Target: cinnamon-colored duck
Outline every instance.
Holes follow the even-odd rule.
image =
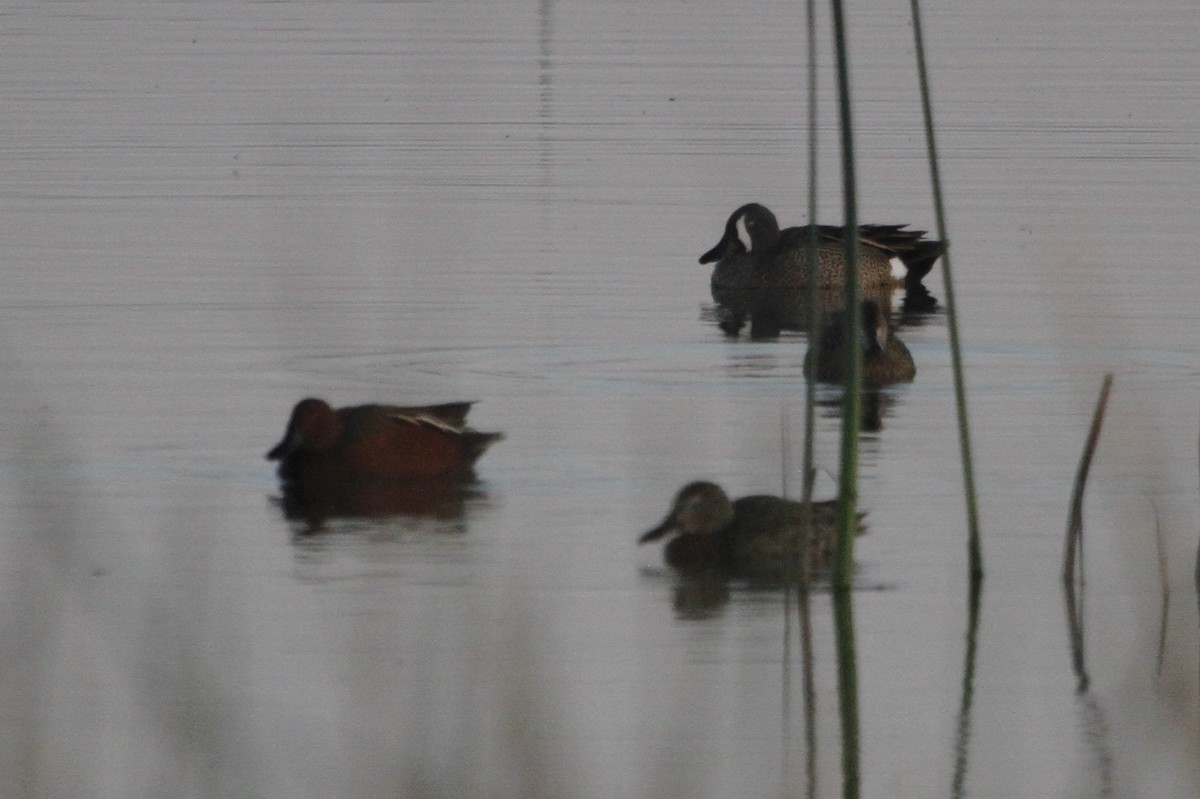
[[[469,476],[473,465],[489,446],[502,438],[503,434],[478,432],[466,427],[465,418],[473,402],[457,402],[430,406],[410,407],[370,404],[335,409],[322,399],[306,398],[294,407],[283,439],[266,454],[267,459],[279,461],[279,475],[284,481],[327,484],[380,480],[404,480],[454,476]]]

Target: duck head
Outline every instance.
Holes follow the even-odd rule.
[[[325,452],[332,448],[341,436],[341,424],[336,413],[329,404],[322,400],[314,398],[307,398],[297,403],[293,410],[283,439],[265,455],[268,460],[284,460],[298,451]]]
[[[861,307],[861,327],[857,338],[867,357],[882,354],[887,344],[890,333],[887,318],[878,304],[872,300],[863,300]],[[827,325],[828,335],[832,335],[832,340],[839,343],[843,341],[846,312],[838,309],[831,317]]]
[[[700,257],[699,264],[706,264],[718,261],[735,254],[749,253],[770,247],[778,240],[780,233],[776,216],[768,209],[760,204],[752,203],[738,208],[728,219],[723,237],[717,245]]]
[[[733,506],[725,492],[715,482],[697,481],[684,486],[675,497],[670,511],[661,523],[641,536],[638,543],[643,544],[656,540],[673,531],[683,535],[691,534],[707,536],[715,534],[727,527],[735,520]]]
[[[865,355],[869,356],[883,353],[884,349],[887,345],[889,334],[889,326],[887,318],[877,303],[872,300],[865,300],[862,304],[861,312],[862,324],[862,343]]]

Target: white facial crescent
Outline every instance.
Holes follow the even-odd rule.
[[[746,215],[744,214],[736,220],[735,226],[738,237],[746,252],[752,251],[752,239],[746,226]]]

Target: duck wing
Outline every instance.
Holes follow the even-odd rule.
[[[436,427],[447,432],[460,433],[466,429],[466,417],[474,401],[464,401],[425,406],[380,406],[381,410],[390,418],[398,422]]]

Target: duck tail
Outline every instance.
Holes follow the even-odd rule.
[[[503,433],[486,433],[470,430],[462,432],[460,440],[462,453],[468,464],[472,464],[481,457],[490,446],[504,438]]]
[[[465,401],[461,402],[453,402],[434,405],[421,409],[425,415],[449,425],[461,429],[465,427],[467,414],[476,401]]]
[[[910,250],[900,253],[899,256],[909,270],[904,278],[907,285],[912,286],[920,283],[925,276],[931,271],[935,263],[945,251],[945,246],[943,242],[934,240],[923,240],[915,243]]]

